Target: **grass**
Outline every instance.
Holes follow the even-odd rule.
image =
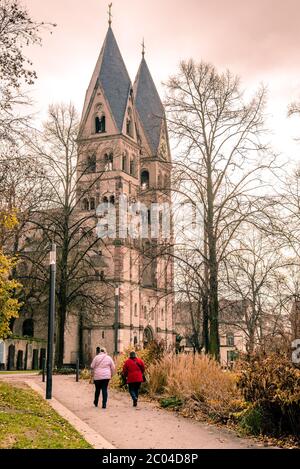
[[[17,370],[13,371],[0,371],[0,377],[1,375],[18,374],[38,374],[39,372],[39,370]]]
[[[5,383],[0,383],[0,449],[87,449],[92,448],[70,424],[56,413],[37,393],[26,387],[18,387]]]

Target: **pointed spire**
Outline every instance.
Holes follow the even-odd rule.
[[[111,3],[107,6],[109,7],[108,16],[109,14],[109,18],[108,22],[110,28],[111,27],[112,21],[112,15],[111,11],[112,7],[112,3]]]
[[[86,118],[93,101],[96,90],[100,85],[111,110],[113,118],[120,133],[122,132],[123,123],[129,94],[132,84],[113,32],[111,27],[109,26],[91,81],[87,91],[82,118],[82,122]]]
[[[165,121],[165,115],[164,108],[149,70],[143,53],[142,60],[134,84],[135,105],[153,155],[157,155],[161,135],[162,127]]]
[[[144,39],[143,37],[143,41],[141,45],[142,45],[142,56],[144,59],[145,53],[145,44]]]

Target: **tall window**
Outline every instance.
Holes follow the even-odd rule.
[[[91,198],[90,201],[90,210],[95,210],[95,198]]]
[[[147,306],[144,306],[144,319],[147,319]]]
[[[161,319],[163,322],[164,318],[164,310],[162,307],[161,312]]]
[[[33,319],[27,319],[23,322],[22,331],[23,336],[32,337],[34,336],[34,323]]]
[[[122,156],[122,171],[127,172],[127,155],[125,152]]]
[[[130,174],[131,176],[135,176],[135,166],[133,158],[131,158],[130,161]]]
[[[135,302],[134,309],[134,316],[137,317],[138,316],[137,311],[137,305]]]
[[[230,332],[226,334],[226,345],[229,347],[231,347],[235,345],[234,342],[234,334],[231,332]]]
[[[89,173],[95,173],[96,171],[96,155],[89,155],[87,161],[87,165],[86,172]]]
[[[128,111],[126,123],[126,131],[127,135],[131,136],[132,138],[133,134],[133,128],[132,113],[132,109],[130,108],[128,108]]]
[[[102,117],[96,116],[95,121],[95,132],[98,133],[104,133],[106,130],[106,120],[105,115],[100,116]]]
[[[147,170],[143,170],[141,174],[141,186],[142,190],[147,190],[149,187],[149,172]]]
[[[85,198],[82,203],[82,207],[84,211],[89,211],[89,200]]]
[[[104,155],[105,167],[105,171],[112,171],[113,169],[113,153],[111,152],[112,153],[107,153]]]
[[[160,171],[158,175],[157,186],[159,188],[161,188],[162,182],[162,176]]]

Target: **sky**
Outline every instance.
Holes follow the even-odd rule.
[[[300,98],[300,29],[299,25],[300,11],[300,0],[186,0],[182,2],[171,0],[112,0],[112,27],[129,73],[133,82],[141,59],[142,40],[145,40],[147,62],[161,97],[165,96],[162,82],[177,71],[179,60],[193,58],[197,61],[203,60],[212,63],[220,70],[228,69],[241,77],[242,87],[253,91],[263,82],[269,89],[268,115],[268,127],[272,132],[272,141],[275,151],[281,152],[294,162],[299,160],[300,146],[293,141],[300,133],[300,117],[287,118],[287,107],[290,102]],[[23,0],[33,19],[57,23],[52,35],[44,30],[42,47],[32,46],[28,52],[38,74],[38,79],[32,92],[36,110],[44,119],[49,103],[73,101],[81,114],[85,94],[108,27],[108,0]]]

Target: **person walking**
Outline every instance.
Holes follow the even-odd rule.
[[[115,372],[115,366],[113,361],[111,357],[107,353],[105,348],[101,346],[100,351],[94,358],[91,364],[91,368],[93,376],[95,387],[94,405],[98,408],[98,403],[101,390],[102,392],[102,408],[105,409],[107,404],[108,396],[108,385],[110,380]]]
[[[139,391],[141,384],[144,380],[144,376],[145,366],[144,362],[139,358],[137,356],[135,352],[131,350],[129,357],[125,362],[123,366],[123,374],[126,379],[126,382],[128,385],[129,392],[133,402],[133,406],[136,407],[138,402]]]

